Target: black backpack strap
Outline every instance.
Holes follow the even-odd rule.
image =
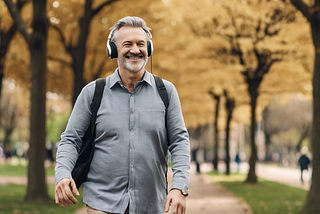
[[[105,78],[102,78],[97,80],[96,81],[95,91],[94,96],[91,105],[92,116],[91,117],[91,130],[92,136],[95,136],[95,123],[97,116],[97,112],[100,106],[103,92],[106,81]]]
[[[160,96],[167,110],[169,103],[168,94],[164,85],[162,78],[158,76],[154,75],[153,74],[155,81],[156,85]]]

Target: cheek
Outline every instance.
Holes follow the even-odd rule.
[[[140,51],[142,53],[146,56],[148,55],[147,50],[147,48],[141,48]]]

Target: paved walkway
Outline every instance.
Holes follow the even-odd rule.
[[[236,197],[233,193],[229,191],[221,185],[212,182],[208,176],[204,174],[196,176],[194,170],[192,170],[191,174],[190,187],[190,195],[187,199],[187,214],[241,214],[252,214],[251,208],[247,204]]]
[[[311,175],[312,169],[309,168],[309,171],[305,171],[303,177],[305,182],[303,184],[300,179],[301,173],[299,168],[285,167],[279,165],[275,163],[269,163],[258,162],[256,165],[256,173],[258,177],[264,179],[281,183],[303,189],[308,190],[310,189],[311,181]],[[201,165],[201,171],[206,172],[212,171],[212,163],[205,163]],[[240,163],[240,172],[247,173],[249,169],[249,166],[247,162]],[[221,161],[218,165],[218,169],[221,173],[225,171],[225,164]],[[237,164],[233,162],[230,167],[232,171],[237,171]]]
[[[268,180],[277,182],[307,190],[311,189],[310,188],[311,182],[311,175],[312,169],[307,170],[309,171],[304,171],[303,177],[305,182],[303,184],[300,179],[301,175],[300,169],[298,168],[282,167],[275,164],[257,163],[256,172],[258,177]]]

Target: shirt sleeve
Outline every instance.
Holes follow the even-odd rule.
[[[167,123],[167,132],[168,136],[169,150],[171,154],[171,158],[173,175],[173,181],[171,189],[188,189],[190,177],[190,146],[189,137],[184,121],[180,102],[177,91],[173,84],[169,82],[164,80],[166,88],[168,93],[169,101],[169,105],[167,111],[166,119]]]
[[[82,144],[82,139],[90,123],[91,113],[90,106],[92,101],[95,85],[93,81],[83,88],[76,101],[71,114],[67,125],[65,131],[61,135],[61,140],[57,150],[55,173],[55,186],[62,178],[72,178],[71,173],[77,160],[79,152],[81,148]]]

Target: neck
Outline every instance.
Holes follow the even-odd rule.
[[[132,92],[134,89],[135,83],[141,81],[143,77],[145,72],[144,68],[137,72],[132,72],[126,69],[121,69],[119,66],[119,75],[123,84],[127,88],[129,92]]]

